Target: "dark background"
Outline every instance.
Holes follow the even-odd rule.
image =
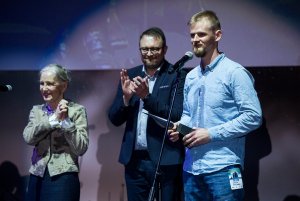
[[[138,35],[146,28],[150,26],[159,26],[165,30],[169,47],[168,56],[171,62],[175,62],[190,49],[188,30],[186,24],[187,20],[194,12],[204,9],[211,9],[217,12],[221,21],[225,33],[220,48],[230,57],[246,66],[300,66],[300,48],[296,41],[300,36],[300,0],[230,0],[226,1],[190,0],[185,1],[175,0],[167,0],[163,1],[155,0],[78,0],[70,1],[46,0],[42,1],[34,0],[2,0],[0,8],[0,69],[10,70],[39,69],[48,63],[58,62],[68,66],[73,69],[119,69],[123,67],[129,68],[139,62],[137,49]],[[190,66],[197,65],[196,60],[192,60]],[[113,40],[120,43],[113,45]]]

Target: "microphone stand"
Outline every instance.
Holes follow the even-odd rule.
[[[161,174],[159,171],[160,163],[161,163],[161,159],[165,143],[166,136],[168,135],[168,130],[169,126],[174,103],[175,98],[179,82],[179,78],[181,74],[181,72],[182,66],[181,68],[177,68],[175,72],[178,75],[176,76],[175,89],[172,98],[169,110],[167,121],[167,123],[164,134],[160,151],[158,161],[156,167],[156,171],[155,171],[153,183],[150,190],[149,194],[148,201],[153,201],[155,193],[155,188],[157,185],[158,189],[158,200],[156,201],[161,201],[161,189],[160,182],[157,183],[157,181],[159,177]]]

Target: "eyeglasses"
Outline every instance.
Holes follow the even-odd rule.
[[[155,47],[147,48],[145,47],[143,48],[144,47],[140,48],[140,50],[142,54],[146,54],[150,51],[151,54],[155,54],[159,53],[162,48],[163,47]]]

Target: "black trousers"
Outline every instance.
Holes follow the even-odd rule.
[[[151,160],[147,152],[148,151],[135,151],[132,158],[133,158],[128,165],[125,166],[125,175],[126,185],[127,191],[128,201],[144,201],[148,200],[151,187],[153,183],[155,174],[156,166]],[[165,166],[160,166],[158,179],[156,183],[155,190],[155,194],[156,200],[163,201],[178,201],[182,200],[183,193],[182,174],[182,165],[169,165]],[[161,200],[158,199],[158,195],[161,198]],[[159,195],[160,191],[160,196]]]

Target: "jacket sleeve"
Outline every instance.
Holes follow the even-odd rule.
[[[124,103],[123,98],[123,94],[122,89],[120,81],[119,83],[116,95],[110,108],[108,112],[108,117],[112,123],[116,126],[119,126],[126,122],[127,120],[128,113],[130,109],[131,106],[132,108],[132,101],[129,102],[129,106],[125,106]]]
[[[87,115],[85,107],[81,106],[77,106],[75,110],[71,116],[71,121],[73,122],[73,126],[72,126],[68,128],[61,128],[65,131],[63,133],[73,153],[74,153],[79,156],[83,155],[86,151],[87,151],[89,142],[88,133],[88,126]]]
[[[41,113],[41,110],[37,107],[39,106],[33,106],[33,107],[30,112],[28,122],[23,132],[23,137],[26,143],[30,145],[35,145],[40,141],[46,137],[51,131],[52,129],[50,123],[49,123],[47,115],[43,113]]]

